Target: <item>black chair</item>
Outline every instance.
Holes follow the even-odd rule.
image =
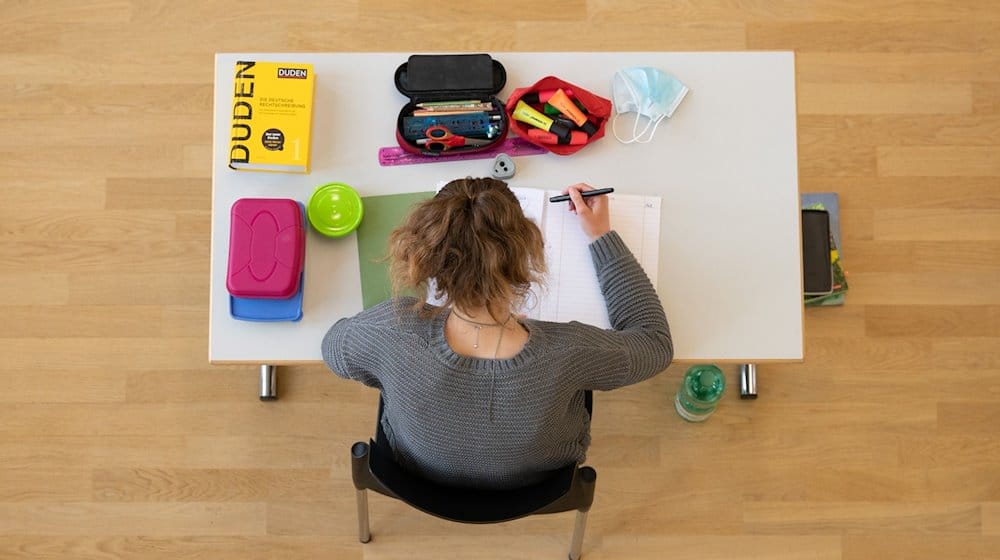
[[[357,442],[351,447],[353,481],[356,491],[360,542],[366,543],[371,540],[368,510],[367,489],[400,500],[425,513],[455,522],[483,524],[504,522],[531,515],[577,511],[576,521],[569,552],[569,560],[579,560],[588,513],[593,501],[597,474],[594,468],[574,463],[553,471],[539,482],[525,487],[507,490],[484,490],[449,487],[425,479],[406,470],[395,462],[381,426],[383,402],[380,398],[376,439],[368,442]],[[588,412],[592,412],[592,392],[586,391],[585,401]]]

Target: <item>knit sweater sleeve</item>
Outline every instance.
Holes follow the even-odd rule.
[[[654,376],[667,368],[673,358],[673,346],[667,318],[655,289],[639,263],[617,232],[611,231],[591,243],[590,250],[599,284],[607,306],[612,331],[605,331],[604,335],[620,355],[617,367],[589,370],[583,382],[586,388],[607,390],[639,382]]]
[[[358,381],[368,386],[381,389],[382,385],[370,365],[378,362],[369,355],[373,346],[380,347],[379,343],[373,344],[371,339],[377,338],[378,332],[370,326],[366,320],[367,312],[363,312],[357,316],[339,319],[329,330],[322,341],[322,357],[327,366],[337,375],[344,378]]]

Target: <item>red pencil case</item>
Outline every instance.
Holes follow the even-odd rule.
[[[297,294],[304,261],[305,236],[301,206],[296,200],[288,199],[243,198],[236,201],[231,208],[231,224],[227,280],[227,289],[234,296],[247,298],[286,299]]]
[[[611,114],[612,106],[611,101],[571,83],[554,76],[546,76],[530,86],[516,89],[511,94],[507,101],[506,108],[510,116],[510,128],[517,135],[534,144],[545,148],[558,155],[570,155],[604,137],[606,124]],[[597,129],[592,135],[584,135],[585,141],[571,144],[541,142],[530,134],[533,127],[517,120],[512,116],[519,101],[526,98],[529,93],[538,93],[562,89],[567,92],[572,92],[572,98],[580,103],[591,126]],[[542,106],[537,98],[528,104],[537,111],[542,112]],[[578,134],[584,134],[577,129]]]

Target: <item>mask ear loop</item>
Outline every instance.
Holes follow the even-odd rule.
[[[622,113],[616,113],[612,120],[612,132],[616,139],[623,144],[628,144],[637,142],[644,143],[644,141],[639,140],[646,132],[653,123],[653,120],[648,120],[641,132],[638,131],[638,123],[642,116],[637,113],[635,119],[633,127],[633,136],[631,139],[627,140],[622,139],[618,134],[616,128],[616,122],[618,118]],[[655,133],[655,125],[653,130]],[[657,120],[657,125],[660,123]]]
[[[615,137],[620,143],[625,144],[630,143],[635,140],[627,141],[622,139],[618,134],[616,130],[616,124],[617,120],[621,113],[616,112],[612,120],[611,124],[612,132]]]
[[[665,119],[666,115],[664,114],[655,120],[655,123],[652,129],[649,133],[649,137],[645,140],[641,140],[637,139],[636,142],[641,143],[649,143],[653,138],[658,127]],[[646,128],[650,127],[648,122],[647,127],[643,129],[643,134],[645,134]]]
[[[633,127],[633,137],[628,140],[623,140],[618,134],[616,128],[616,122],[618,118],[622,113],[617,111],[612,120],[612,133],[619,142],[623,144],[629,144],[639,141],[639,139],[646,131],[651,123],[651,121],[647,122],[641,133],[637,134],[639,120],[642,116],[637,112]],[[620,70],[616,72],[615,77],[621,80],[622,84],[628,89],[634,100],[638,100],[639,96],[629,80],[626,77],[623,72]]]

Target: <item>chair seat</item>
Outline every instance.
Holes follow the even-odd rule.
[[[404,469],[394,461],[391,451],[385,446],[372,441],[370,445],[371,453],[369,464],[371,473],[400,499],[414,507],[429,514],[446,519],[466,523],[492,523],[506,521],[530,515],[553,503],[570,490],[577,467],[575,463],[553,471],[538,482],[521,488],[498,490],[490,490],[447,486],[426,480]]]
[[[576,521],[569,552],[569,560],[579,560],[587,516],[593,501],[597,472],[590,466],[579,467],[574,463],[546,473],[538,482],[521,488],[493,490],[449,486],[425,479],[396,463],[381,423],[385,402],[380,398],[375,439],[368,442],[356,442],[351,448],[351,469],[357,498],[359,542],[366,543],[372,539],[368,518],[368,490],[400,500],[425,513],[454,522],[483,524],[503,522],[531,515],[556,513],[576,510]],[[589,414],[592,410],[592,392],[586,390],[584,404]]]

